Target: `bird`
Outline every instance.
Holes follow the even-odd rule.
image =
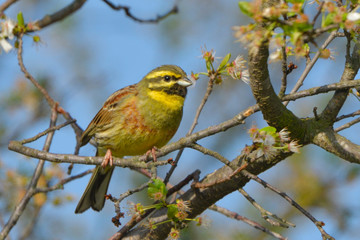
[[[96,141],[97,149],[96,156],[104,156],[102,164],[96,167],[82,196],[75,210],[75,213],[82,213],[91,207],[94,211],[100,211],[104,207],[105,201],[105,197],[114,168],[112,165],[112,157],[119,157],[141,155],[151,150],[164,146],[173,136],[176,132],[182,119],[184,101],[187,94],[187,87],[193,84],[182,69],[175,65],[163,65],[152,70],[139,82],[121,89],[110,95],[81,136],[80,146],[85,146],[92,138]]]

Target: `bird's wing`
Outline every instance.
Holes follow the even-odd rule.
[[[86,145],[98,130],[106,128],[106,125],[109,125],[113,119],[114,110],[120,106],[128,97],[137,95],[138,93],[137,89],[135,84],[126,87],[115,92],[106,100],[103,106],[90,123],[86,129],[83,133],[81,139],[81,146]]]

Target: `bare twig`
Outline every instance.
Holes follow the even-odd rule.
[[[59,125],[52,127],[49,128],[42,132],[38,134],[33,137],[26,139],[21,140],[20,143],[23,144],[29,143],[35,141],[41,137],[44,136],[50,132],[52,132],[60,129],[66,126],[75,122],[77,121],[74,119],[69,121],[68,121]]]
[[[316,14],[313,19],[312,23],[310,24],[314,26],[318,17],[319,17],[322,12],[322,9],[325,2],[321,2],[318,8],[318,10]]]
[[[297,99],[316,95],[320,93],[326,93],[330,91],[333,91],[343,89],[348,89],[360,85],[360,80],[353,80],[351,81],[341,82],[325,85],[318,87],[316,87],[286,95],[280,100],[285,101],[292,101]]]
[[[344,115],[342,115],[336,118],[336,121],[339,121],[343,119],[351,117],[356,117],[354,116],[360,115],[360,110],[356,110],[358,111],[355,111],[352,113]]]
[[[262,217],[272,225],[274,226],[278,226],[288,228],[289,226],[294,227],[296,225],[288,221],[277,216],[277,215],[270,212],[266,210],[253,199],[244,189],[240,188],[238,191],[258,210],[260,211]]]
[[[214,205],[212,205],[209,209],[213,210],[222,214],[230,218],[237,220],[242,221],[253,227],[278,239],[285,240],[287,239],[278,233],[271,231],[260,224],[247,218],[240,215],[227,209]]]
[[[350,127],[354,125],[355,125],[355,124],[360,122],[360,118],[357,118],[353,120],[333,130],[336,132],[338,132]]]
[[[281,191],[276,188],[268,183],[257,176],[247,171],[243,171],[242,174],[247,177],[261,184],[264,188],[268,188],[282,197],[301,212],[303,214],[308,218],[314,223],[321,233],[323,239],[335,240],[334,238],[327,233],[326,232],[323,228],[324,227],[325,223],[321,221],[319,221],[297,203],[284,192]]]
[[[23,38],[23,34],[21,33],[18,39],[19,44],[18,47],[18,55],[17,53],[18,61],[19,65],[21,70],[24,74],[26,78],[28,78],[37,89],[42,93],[46,100],[48,104],[51,108],[55,105],[56,102],[52,99],[48,93],[33,77],[27,70],[23,62]]]
[[[120,10],[124,10],[125,13],[128,17],[137,22],[144,23],[157,23],[162,20],[173,14],[174,14],[178,13],[178,9],[176,5],[169,11],[166,14],[162,15],[158,15],[156,18],[152,19],[146,19],[148,20],[141,19],[135,16],[130,12],[130,8],[126,6],[120,5],[116,5],[111,2],[108,0],[103,0],[105,3],[113,9],[118,11]]]
[[[13,4],[19,0],[9,0],[5,1],[1,6],[0,4],[0,17],[4,11]]]
[[[309,64],[307,64],[302,74],[293,88],[290,93],[291,94],[297,92],[300,87],[302,86],[304,81],[308,74],[319,58],[321,54],[321,51],[324,49],[336,38],[337,30],[334,31],[333,30],[327,39],[326,39],[324,43],[321,47],[321,49],[319,49]],[[285,107],[289,102],[288,101],[284,103]]]
[[[228,166],[229,166],[231,162],[220,154],[219,153],[206,148],[198,144],[191,144],[189,147],[194,149],[202,153],[213,157],[217,159],[223,163],[224,164]]]
[[[50,15],[45,15],[42,19],[38,20],[33,23],[29,23],[28,26],[31,25],[33,27],[26,31],[31,32],[36,31],[48,26],[54,23],[62,20],[70,15],[82,7],[86,0],[74,0],[74,1],[65,7],[58,11]]]
[[[33,194],[41,193],[45,193],[56,190],[61,189],[63,189],[63,186],[68,183],[74,180],[81,178],[86,175],[93,172],[93,169],[89,169],[79,174],[72,176],[69,177],[61,180],[56,184],[50,187],[42,188],[36,188],[35,193]]]

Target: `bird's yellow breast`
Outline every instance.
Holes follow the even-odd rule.
[[[169,94],[165,92],[161,91],[157,91],[149,90],[148,91],[147,93],[149,97],[158,102],[165,105],[172,110],[178,110],[182,108],[184,103],[184,97],[174,94]]]

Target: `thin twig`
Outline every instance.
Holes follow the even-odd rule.
[[[229,210],[215,205],[212,205],[209,209],[220,213],[230,218],[237,220],[242,221],[249,225],[253,227],[278,239],[285,240],[287,239],[278,233],[272,231],[264,227],[260,224],[247,218]]]
[[[30,80],[35,87],[42,93],[46,100],[48,104],[51,108],[54,107],[54,106],[56,102],[52,99],[48,93],[33,77],[27,70],[23,62],[23,33],[21,33],[18,39],[19,44],[18,47],[18,51],[17,56],[19,65],[21,70],[24,74],[26,78]]]
[[[320,93],[326,93],[330,91],[333,91],[343,89],[347,89],[355,87],[360,85],[360,80],[353,80],[351,81],[344,81],[321,86],[319,87],[315,87],[297,92],[290,94],[284,96],[281,100],[284,101],[293,101],[302,98],[317,95]]]
[[[251,197],[244,189],[240,188],[238,191],[258,210],[260,211],[262,217],[272,225],[274,226],[278,226],[286,228],[290,227],[288,226],[295,227],[295,226],[296,225],[288,221],[277,216],[277,215],[270,212],[266,210]]]
[[[89,169],[79,174],[72,176],[69,177],[61,180],[56,184],[52,186],[44,188],[36,188],[35,193],[33,194],[41,193],[45,193],[56,190],[61,189],[63,189],[63,186],[68,183],[74,180],[81,178],[86,175],[93,172],[94,169]]]
[[[148,182],[144,183],[138,187],[133,189],[130,189],[126,192],[121,194],[119,198],[117,199],[113,199],[115,200],[114,204],[118,204],[117,205],[126,198],[135,193],[139,192],[148,187],[151,182],[152,184],[152,182],[151,178]]]
[[[42,132],[38,134],[33,137],[26,139],[21,140],[20,143],[22,144],[26,144],[35,141],[41,137],[44,136],[50,132],[52,132],[60,129],[66,126],[75,122],[77,121],[74,118],[73,120],[67,121],[66,122],[56,126],[52,127],[49,128]]]
[[[324,49],[336,38],[337,30],[334,31],[333,30],[327,39],[326,39],[324,43],[321,47],[321,49],[319,49],[309,64],[307,64],[302,74],[293,88],[290,93],[291,94],[297,92],[300,87],[302,86],[305,79],[321,55],[321,51]],[[289,102],[288,101],[284,103],[285,107]]]
[[[342,115],[338,117],[337,117],[335,121],[339,121],[343,119],[351,117],[356,117],[354,116],[360,115],[360,110],[356,110],[358,111],[355,111],[352,113],[344,115]]]
[[[158,15],[156,18],[152,19],[146,19],[148,20],[141,19],[135,16],[130,12],[130,8],[126,6],[120,5],[116,5],[111,2],[107,0],[103,0],[105,3],[113,9],[118,11],[120,10],[124,10],[125,13],[128,17],[137,22],[144,23],[157,23],[162,20],[173,14],[174,14],[178,13],[178,9],[176,5],[169,11],[166,14],[162,15]]]
[[[56,12],[52,14],[45,15],[42,19],[36,21],[28,24],[28,28],[27,32],[31,32],[39,30],[50,25],[54,23],[62,20],[69,16],[76,11],[81,8],[86,1],[87,0],[74,0],[73,2]],[[29,26],[33,26],[30,29]]]
[[[9,7],[13,4],[19,0],[8,0],[6,1],[1,5],[0,6],[0,18],[2,14],[8,7]]]
[[[198,108],[196,113],[192,124],[186,136],[189,136],[193,131],[198,123],[198,120],[201,113],[209,97],[212,92],[214,83],[216,77],[214,74],[210,76],[206,92]],[[165,186],[169,181],[169,180],[175,169],[184,150],[185,149],[180,149],[169,171],[168,171],[164,180]]]
[[[339,127],[333,130],[336,132],[338,132],[348,128],[360,122],[360,117],[358,118],[357,118]]]
[[[257,176],[245,170],[241,173],[245,176],[261,184],[264,188],[268,188],[282,197],[301,212],[303,214],[308,218],[314,223],[321,233],[323,239],[335,240],[334,238],[327,233],[326,232],[323,228],[325,224],[324,222],[320,221],[319,221],[303,208],[296,202],[284,192],[281,191],[276,188],[268,183]]]
[[[321,2],[318,8],[318,10],[316,14],[313,19],[313,20],[311,24],[313,26],[315,26],[316,21],[318,17],[319,17],[322,12],[322,9],[325,2]]]
[[[229,166],[231,162],[226,158],[224,157],[220,154],[219,153],[206,148],[198,144],[191,144],[189,147],[194,149],[202,153],[213,157],[217,159],[223,163],[224,164],[228,166]]]

